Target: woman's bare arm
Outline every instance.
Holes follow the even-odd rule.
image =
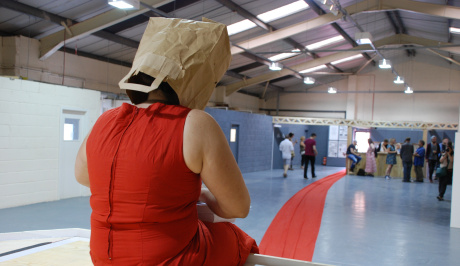
[[[249,211],[250,203],[250,197],[241,173],[232,153],[225,137],[221,129],[215,120],[205,112],[198,110],[192,110],[188,116],[184,128],[184,138],[183,150],[185,162],[189,169],[196,173],[200,173],[202,179],[209,191],[203,190],[200,200],[203,200],[215,214],[224,218],[242,218],[246,217]]]
[[[88,170],[87,163],[86,148],[86,144],[89,133],[88,134],[84,140],[77,154],[75,165],[75,175],[77,182],[78,182],[82,185],[89,187],[90,186]]]

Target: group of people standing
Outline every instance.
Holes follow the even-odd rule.
[[[411,172],[413,164],[416,177],[415,182],[424,182],[424,177],[423,168],[426,161],[428,169],[428,179],[433,184],[433,174],[435,173],[435,180],[439,180],[439,191],[438,200],[442,201],[448,184],[451,184],[452,180],[454,155],[453,144],[448,138],[443,139],[442,143],[437,143],[437,136],[431,136],[431,142],[426,145],[425,150],[425,140],[419,140],[418,147],[415,151],[414,146],[411,142],[411,138],[407,137],[402,145],[398,146],[395,139],[391,138],[388,142],[386,138],[377,148],[371,138],[368,140],[369,146],[366,155],[366,163],[365,172],[372,177],[377,170],[376,163],[377,152],[386,152],[386,166],[385,177],[387,180],[391,179],[391,173],[393,168],[397,163],[397,155],[400,155],[403,166],[403,178],[402,182],[411,182]],[[352,173],[355,169],[356,164],[360,162],[361,158],[356,148],[357,141],[354,141],[347,149],[347,156],[352,162],[350,169]]]
[[[300,146],[301,162],[301,166],[304,170],[304,178],[308,179],[307,173],[308,167],[309,162],[311,166],[311,172],[312,178],[317,177],[315,173],[315,163],[316,155],[318,154],[316,146],[316,134],[312,133],[309,138],[305,140],[305,136],[301,136],[299,146]],[[287,171],[292,168],[292,160],[294,157],[294,145],[298,142],[293,140],[294,134],[290,132],[280,144],[279,148],[282,153],[283,162],[284,170],[283,177],[286,178],[287,176]]]

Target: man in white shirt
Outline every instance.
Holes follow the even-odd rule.
[[[291,161],[291,154],[294,150],[294,147],[290,139],[289,135],[286,135],[285,140],[283,140],[280,144],[279,148],[282,153],[283,162],[284,166],[284,173],[283,175],[285,179],[287,176],[287,171],[290,165]]]

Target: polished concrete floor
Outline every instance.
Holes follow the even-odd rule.
[[[320,232],[317,241],[313,261],[337,265],[460,265],[460,229],[449,228],[451,189],[449,185],[444,202],[437,201],[437,184],[423,183],[404,183],[399,179],[386,180],[382,178],[347,176],[333,184],[327,196]],[[319,179],[342,169],[343,168],[325,167],[318,166],[317,171],[318,179],[302,179],[302,170],[298,169],[289,172],[288,178],[282,178],[282,170],[267,171],[244,174],[252,199],[250,215],[245,219],[240,219],[235,222],[259,243],[273,218],[286,201],[302,188]],[[89,228],[90,207],[88,202],[90,198],[84,197],[0,210],[0,233],[30,230],[65,228]]]

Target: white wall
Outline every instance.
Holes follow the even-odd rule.
[[[460,228],[460,140],[460,132],[456,132],[455,139],[458,145],[455,145],[454,158],[454,164],[453,181],[452,185],[451,216],[451,227]]]
[[[14,36],[12,37],[0,37],[0,75],[17,76],[21,76],[31,80],[80,88],[84,88],[115,93],[122,93],[117,84],[128,72],[130,68],[88,58],[69,53],[58,51],[45,60],[39,60],[39,40],[34,39],[21,36]]]
[[[87,129],[92,126],[100,114],[100,92],[91,90],[81,89],[30,81],[0,77],[0,208],[11,207],[47,201],[58,200],[59,162],[60,128],[61,108],[82,109],[87,111]]]
[[[259,113],[259,105],[260,99],[257,97],[241,93],[236,92],[227,97],[225,94],[225,88],[221,87],[217,87],[213,93],[209,101],[207,106],[213,107],[217,103],[223,103],[228,104],[229,108],[236,110],[247,111],[251,111],[254,113]]]

